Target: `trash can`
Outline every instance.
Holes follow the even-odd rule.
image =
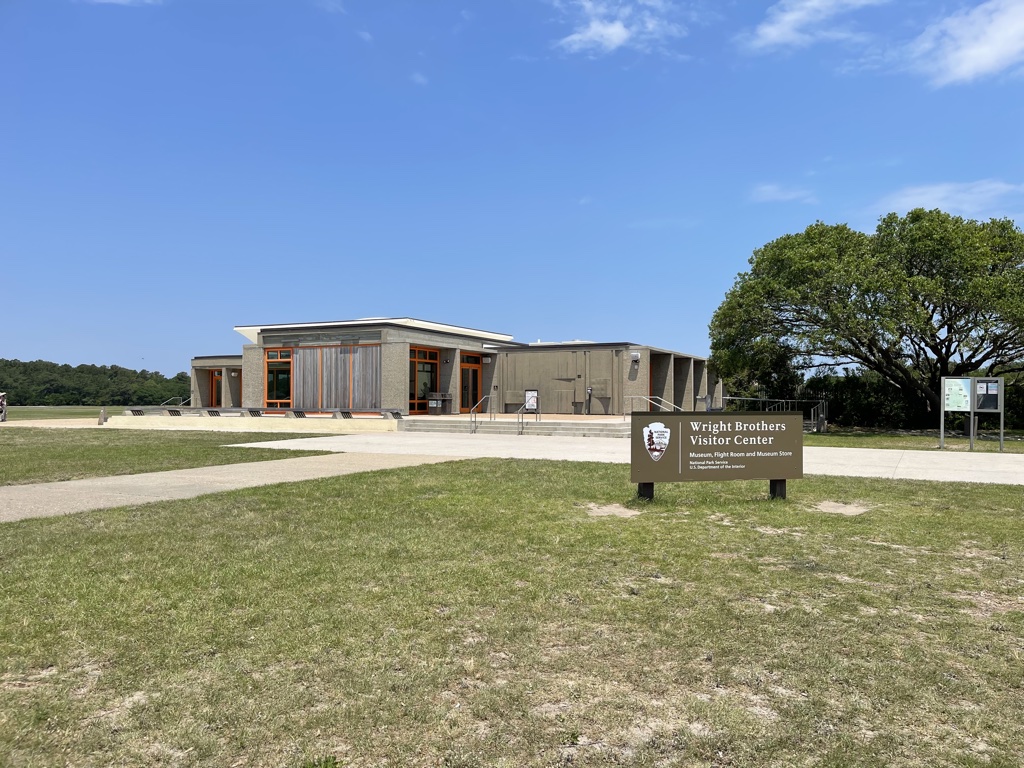
[[[450,414],[451,396],[449,393],[432,392],[428,394],[428,415],[441,415]]]

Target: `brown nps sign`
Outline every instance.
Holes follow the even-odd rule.
[[[781,480],[803,478],[803,415],[790,412],[700,413],[633,413],[631,435],[631,483],[642,483],[755,479]]]

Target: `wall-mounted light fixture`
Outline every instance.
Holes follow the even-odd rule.
[[[239,376],[239,372],[237,371],[231,371],[230,374],[231,377],[236,378]]]
[[[488,356],[486,356],[482,358],[482,363],[485,364],[489,364],[492,362],[492,358]]]

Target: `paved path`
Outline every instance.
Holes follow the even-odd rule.
[[[311,437],[279,442],[247,443],[246,446],[283,449],[287,446],[295,449],[466,457],[527,458],[625,463],[630,463],[630,440],[619,438],[544,437],[524,435],[517,437],[461,434],[400,433]],[[1024,485],[1024,454],[811,447],[804,446],[804,474],[993,483]]]
[[[460,459],[484,457],[589,461],[629,464],[629,441],[621,438],[591,438],[412,433],[396,433],[311,437],[261,443],[245,443],[243,447],[333,451],[331,455],[42,484],[0,487],[0,522],[204,495],[234,489]],[[804,447],[804,474],[993,483],[1024,485],[1024,454],[975,453]]]
[[[167,500],[191,498],[202,495],[250,487],[336,476],[368,471],[449,461],[451,457],[377,453],[373,454],[336,454],[150,473],[37,484],[0,487],[0,523],[30,518],[53,516]]]

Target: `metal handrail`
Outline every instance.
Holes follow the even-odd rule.
[[[819,431],[822,426],[826,426],[825,421],[828,414],[828,401],[824,399],[789,399],[771,400],[764,398],[724,397],[722,402],[750,402],[758,404],[758,409],[766,412],[797,411],[803,412],[805,405],[812,404],[809,413],[809,420],[814,430]]]
[[[827,429],[827,401],[821,400],[811,410],[811,420],[814,432],[821,432]]]
[[[475,434],[477,430],[477,422],[478,410],[484,402],[489,400],[490,395],[484,395],[478,403],[471,408],[470,413],[470,430],[471,434]],[[495,420],[495,415],[488,406],[489,421]]]
[[[160,404],[161,407],[173,404],[180,407],[185,407],[190,405],[192,397],[184,398],[177,396],[178,397],[173,397],[164,402]]]
[[[663,398],[656,396],[631,395],[625,397],[630,403],[629,413],[624,411],[623,416],[624,422],[627,416],[633,412],[633,400],[639,399],[657,407],[660,411],[667,406],[670,411],[677,412],[687,412],[683,408]]]
[[[517,420],[518,434],[522,435],[525,428],[525,417],[526,409],[528,404],[524,403],[517,411]],[[539,422],[541,419],[540,398],[538,394],[536,401],[535,422]]]

